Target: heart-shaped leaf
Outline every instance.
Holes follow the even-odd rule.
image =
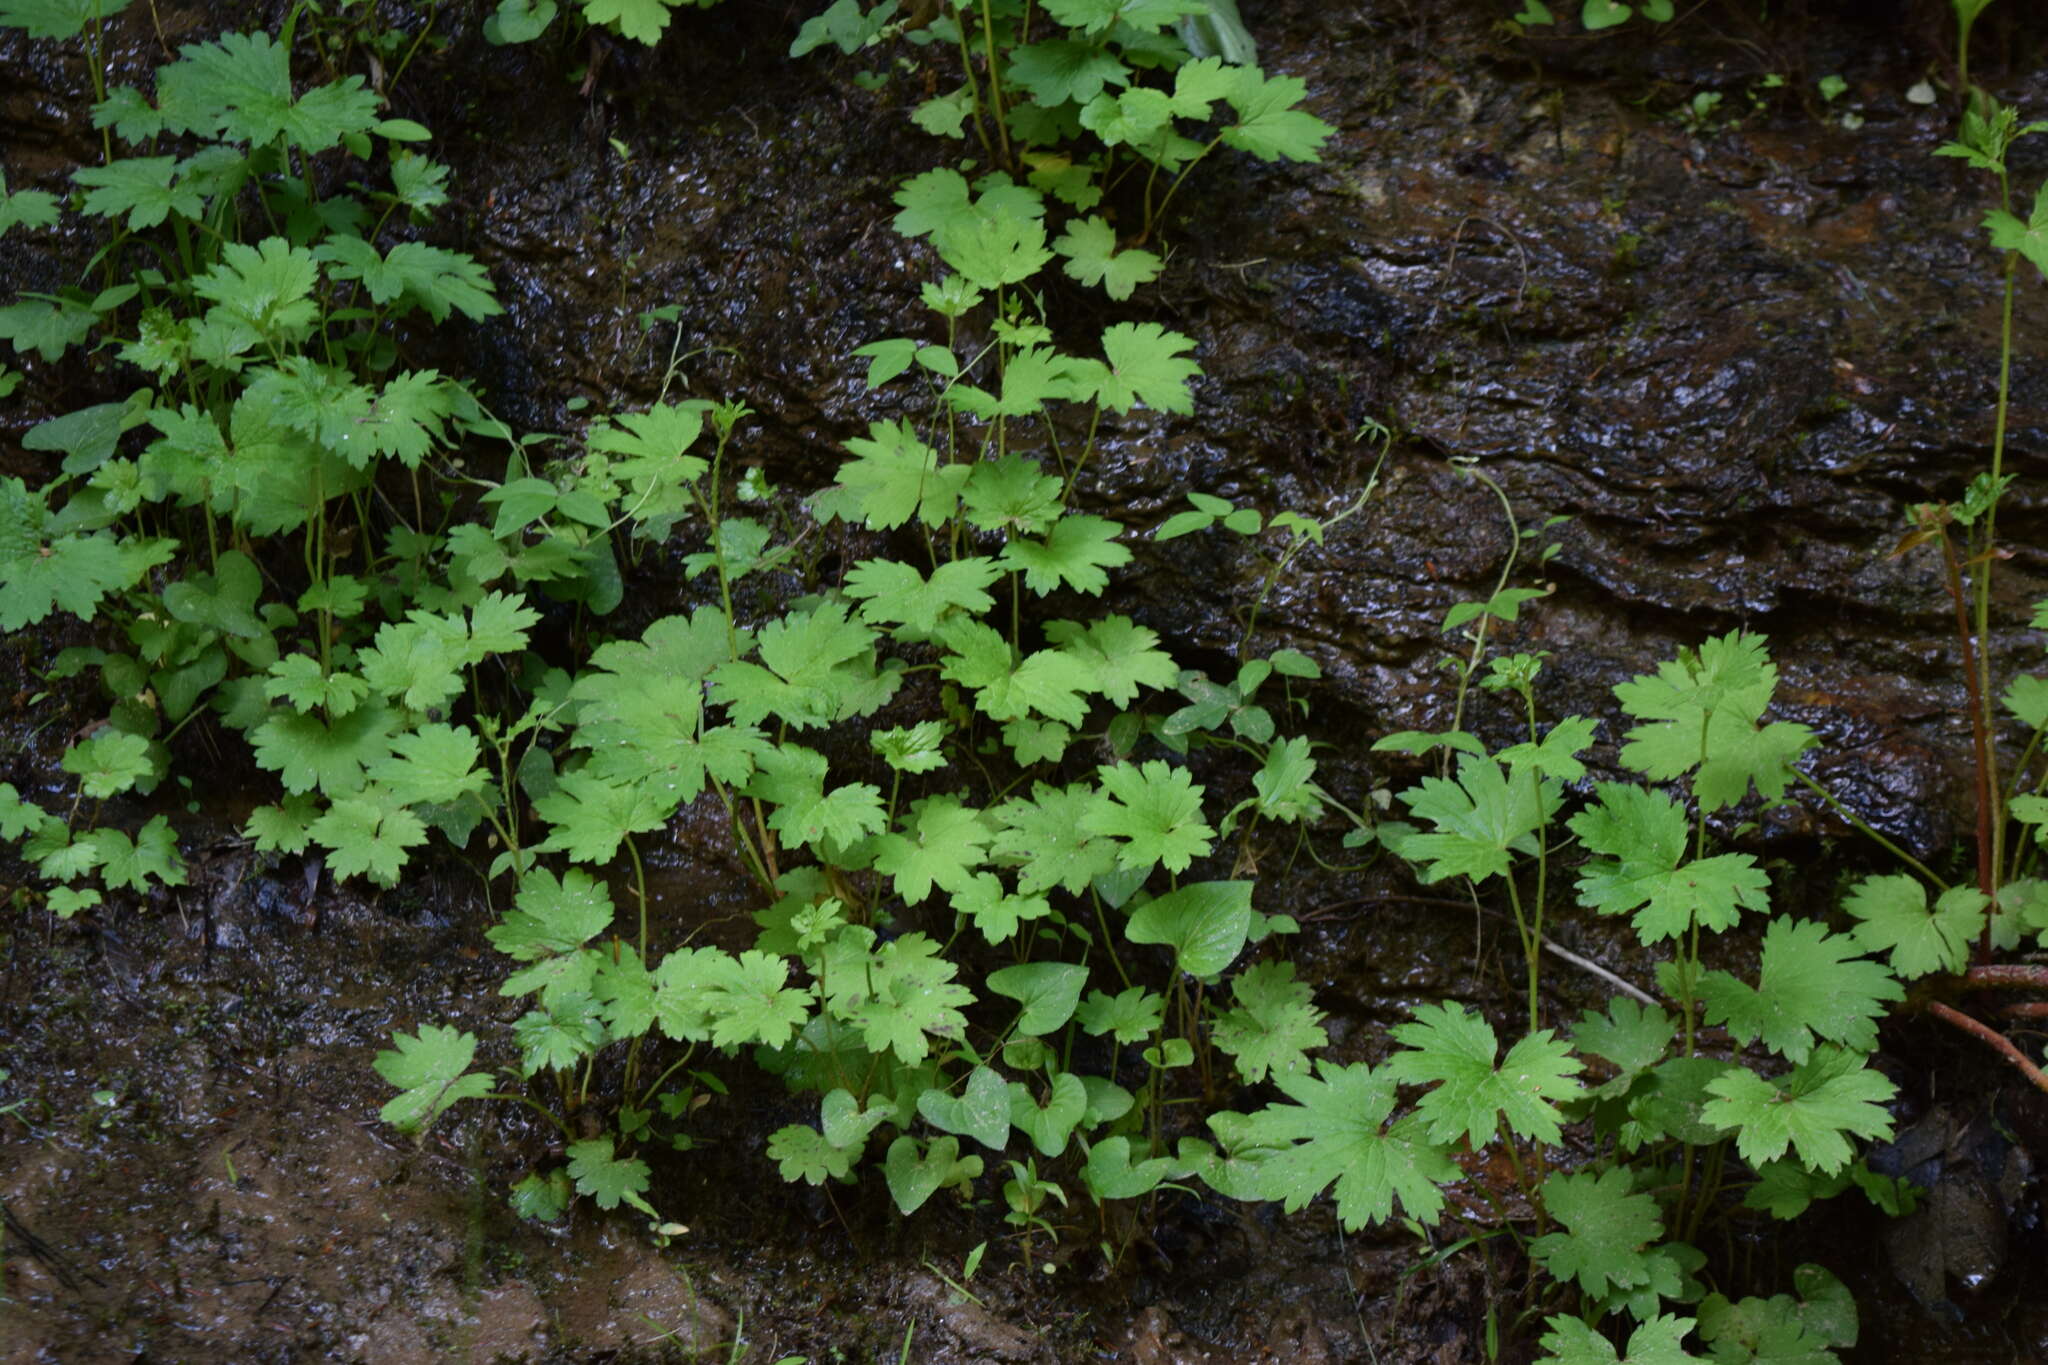
[[[940,1189],[969,1183],[983,1172],[983,1163],[980,1157],[960,1158],[958,1139],[950,1136],[933,1140],[928,1152],[923,1152],[918,1139],[903,1135],[892,1144],[885,1158],[884,1171],[887,1183],[900,1212],[906,1215],[914,1212]]]
[[[835,1089],[826,1095],[822,1103],[821,1118],[822,1136],[834,1148],[853,1148],[862,1145],[873,1129],[890,1117],[890,1108],[884,1103],[863,1111],[855,1097],[843,1089]]]
[[[1030,1138],[1039,1153],[1049,1158],[1061,1154],[1073,1129],[1088,1113],[1088,1090],[1079,1077],[1062,1072],[1053,1082],[1051,1093],[1042,1108],[1026,1085],[1014,1082],[1009,1085],[1010,1122]]]
[[[1088,970],[1080,965],[1045,962],[1016,965],[993,972],[986,979],[987,986],[996,993],[1020,1002],[1024,1006],[1016,1025],[1016,1032],[1027,1036],[1037,1036],[1049,1033],[1065,1024],[1074,1014]]]
[[[1122,1199],[1139,1197],[1150,1192],[1166,1178],[1173,1163],[1163,1157],[1152,1157],[1134,1164],[1131,1159],[1129,1138],[1120,1136],[1106,1140],[1093,1146],[1083,1172],[1084,1180],[1098,1199]]]
[[[1246,880],[1190,883],[1144,904],[1132,916],[1126,934],[1134,943],[1167,945],[1175,949],[1177,970],[1199,977],[1213,976],[1228,967],[1243,948],[1250,928],[1252,883]]]
[[[1582,24],[1587,31],[1597,31],[1618,25],[1630,18],[1633,12],[1630,6],[1613,0],[1585,0],[1581,15]]]
[[[918,1099],[918,1111],[928,1122],[945,1131],[970,1136],[987,1148],[1000,1151],[1009,1139],[1011,1106],[1008,1087],[999,1074],[984,1065],[970,1073],[963,1095],[956,1097],[935,1088],[924,1091]]]

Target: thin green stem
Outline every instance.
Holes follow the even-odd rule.
[[[1941,891],[1949,890],[1951,884],[1935,873],[1921,861],[1871,826],[1810,776],[1795,768],[1792,773],[1801,784],[1820,798],[1828,808],[1858,831],[1904,863]]]
[[[648,947],[648,896],[644,866],[633,839],[629,833],[623,840],[634,869],[636,898],[638,902],[638,949],[641,960],[645,964]]]

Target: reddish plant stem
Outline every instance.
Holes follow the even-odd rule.
[[[2036,1001],[2011,1004],[2002,1007],[1999,1012],[2007,1017],[2027,1019],[2048,1018],[2048,1002]]]
[[[1971,968],[1962,975],[1965,986],[1980,989],[2026,990],[2031,989],[2048,991],[2048,966],[2016,963],[1984,964]]]
[[[1959,1029],[1976,1037],[2001,1054],[2005,1059],[2022,1072],[2033,1085],[2048,1093],[2048,1077],[2007,1038],[1983,1023],[1943,1003],[1931,1001],[1927,1006],[1928,1012]]]

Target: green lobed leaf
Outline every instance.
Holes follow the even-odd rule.
[[[1238,68],[1235,84],[1224,96],[1237,113],[1237,120],[1223,129],[1221,136],[1224,143],[1266,160],[1319,161],[1321,144],[1336,131],[1322,120],[1296,107],[1306,94],[1306,84],[1297,77],[1283,76],[1266,78],[1257,67]]]
[[[1664,794],[1630,784],[1602,783],[1596,786],[1596,802],[1567,822],[1589,851],[1602,855],[1583,866],[1578,882],[1580,902],[1605,914],[1634,913],[1635,930],[1646,944],[1685,936],[1694,925],[1717,932],[1733,927],[1743,910],[1768,910],[1769,877],[1749,854],[1723,854],[1679,865],[1687,846],[1688,828],[1684,810]]]
[[[1393,1037],[1411,1051],[1396,1052],[1381,1069],[1381,1074],[1404,1084],[1436,1084],[1417,1104],[1417,1116],[1426,1123],[1431,1140],[1443,1144],[1463,1136],[1474,1149],[1494,1140],[1503,1117],[1513,1134],[1545,1143],[1559,1142],[1563,1115],[1558,1106],[1579,1096],[1583,1088],[1574,1078],[1584,1065],[1548,1028],[1518,1039],[1495,1067],[1498,1042],[1492,1026],[1457,1002],[1417,1006],[1414,1021],[1392,1029]]]
[[[1108,586],[1108,570],[1131,562],[1130,549],[1115,542],[1123,528],[1115,522],[1091,515],[1069,514],[1060,518],[1043,541],[1013,536],[1006,544],[997,561],[1001,568],[1022,573],[1027,587],[1042,596],[1065,586],[1088,595],[1099,595]]]
[[[1527,768],[1509,775],[1497,761],[1483,755],[1465,754],[1460,757],[1457,782],[1431,777],[1401,795],[1413,814],[1434,824],[1435,832],[1408,836],[1397,850],[1405,859],[1429,864],[1420,870],[1420,879],[1428,884],[1460,874],[1477,881],[1506,874],[1511,864],[1510,853],[1535,854],[1535,834],[1559,799],[1554,783],[1542,783]]]
[[[1739,1044],[1746,1045],[1760,1037],[1766,1045],[1798,1064],[1810,1057],[1816,1038],[1831,1040],[1863,1053],[1876,1047],[1876,1020],[1888,1003],[1902,999],[1905,991],[1884,965],[1857,959],[1863,949],[1851,935],[1830,933],[1824,924],[1782,916],[1772,921],[1763,937],[1759,983],[1754,988],[1723,971],[1708,972],[1700,979],[1699,990],[1708,1024],[1725,1023]]]
[[[1896,1094],[1897,1087],[1886,1075],[1867,1067],[1864,1052],[1823,1044],[1785,1076],[1773,1081],[1742,1068],[1730,1069],[1707,1087],[1717,1097],[1705,1107],[1707,1121],[1735,1130],[1738,1153],[1754,1167],[1781,1157],[1790,1146],[1804,1165],[1828,1174],[1844,1168],[1855,1154],[1846,1137],[1888,1138],[1894,1129],[1891,1115],[1881,1106]]]
[[[903,819],[903,833],[883,833],[875,844],[875,870],[892,878],[893,889],[909,905],[926,899],[935,885],[955,895],[965,890],[973,872],[983,864],[991,832],[981,810],[965,807],[957,796],[937,795],[914,802]]]
[[[1065,273],[1085,286],[1100,285],[1113,300],[1129,299],[1137,286],[1155,279],[1163,268],[1163,260],[1155,253],[1135,248],[1118,251],[1115,230],[1099,215],[1070,221],[1062,235],[1053,242],[1053,249],[1065,259],[1063,266]]]
[[[1852,933],[1857,945],[1868,953],[1889,953],[1890,968],[1903,980],[1939,972],[1960,972],[1967,964],[1973,947],[1984,927],[1988,901],[1981,891],[1967,885],[1948,888],[1930,909],[1925,889],[1917,879],[1903,874],[1867,877],[1850,890],[1843,907],[1859,921]]]
[[[1098,768],[1100,790],[1081,817],[1081,830],[1115,841],[1117,867],[1131,871],[1147,870],[1156,864],[1176,873],[1186,870],[1195,857],[1206,855],[1212,846],[1213,830],[1200,820],[1203,788],[1193,782],[1185,770],[1158,760],[1150,760],[1140,765],[1122,763]]]
[[[1247,1083],[1256,1084],[1270,1076],[1286,1075],[1309,1070],[1308,1051],[1328,1045],[1328,1036],[1320,1024],[1325,1015],[1314,1006],[1311,986],[1296,980],[1292,963],[1264,961],[1249,968],[1231,981],[1235,1007],[1215,1015],[1211,1037],[1217,1048],[1234,1059],[1240,1075]]]
[[[1620,1167],[1596,1175],[1590,1172],[1552,1172],[1538,1191],[1547,1211],[1560,1225],[1560,1229],[1533,1240],[1529,1248],[1531,1257],[1560,1281],[1576,1280],[1582,1292],[1596,1298],[1647,1282],[1652,1274],[1649,1253],[1665,1231],[1654,1196],[1634,1190],[1634,1172]]]
[[[522,878],[513,905],[485,935],[494,947],[519,961],[534,961],[553,954],[572,952],[609,927],[615,912],[606,885],[582,870],[571,868],[558,877],[546,868],[535,868]]]
[[[490,1075],[467,1071],[476,1050],[475,1036],[450,1027],[430,1024],[421,1026],[415,1035],[393,1033],[394,1049],[380,1052],[372,1063],[381,1078],[404,1092],[384,1104],[379,1118],[406,1133],[424,1132],[439,1115],[460,1100],[488,1095],[492,1087]]]
[[[1260,1161],[1251,1177],[1256,1197],[1281,1201],[1284,1212],[1296,1212],[1333,1183],[1339,1222],[1351,1232],[1392,1217],[1397,1201],[1407,1217],[1425,1224],[1437,1222],[1445,1201],[1438,1187],[1461,1178],[1459,1167],[1425,1135],[1423,1122],[1412,1116],[1387,1126],[1396,1098],[1396,1079],[1362,1064],[1342,1066],[1320,1062],[1315,1073],[1275,1074],[1275,1083],[1292,1103],[1270,1105],[1241,1119],[1243,1144],[1275,1149]]]
[[[613,1210],[623,1201],[644,1211],[648,1208],[643,1197],[650,1184],[651,1172],[647,1164],[636,1158],[621,1159],[617,1156],[613,1138],[609,1134],[567,1145],[568,1171],[579,1193],[592,1198],[601,1209]]]
[[[1546,1318],[1547,1330],[1539,1343],[1547,1353],[1537,1365],[1693,1365],[1706,1359],[1686,1352],[1682,1342],[1695,1326],[1695,1319],[1673,1315],[1658,1315],[1638,1324],[1630,1334],[1624,1354],[1618,1354],[1612,1344],[1585,1320],[1561,1314]],[[1537,0],[1524,0],[1531,10],[1542,8]],[[1540,22],[1550,22],[1549,14],[1544,10]],[[1525,17],[1522,22],[1538,22]]]
[[[1102,341],[1107,366],[1097,373],[1095,386],[1099,401],[1112,411],[1125,412],[1141,403],[1165,412],[1192,415],[1194,408],[1188,381],[1200,373],[1199,365],[1181,354],[1193,349],[1193,340],[1178,332],[1169,331],[1155,323],[1117,323],[1104,330]]]

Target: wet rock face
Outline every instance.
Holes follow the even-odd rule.
[[[1266,172],[1222,171],[1186,231],[1221,243],[1242,268],[1190,267],[1211,293],[1205,440],[1233,455],[1205,470],[1221,490],[1273,505],[1333,510],[1363,477],[1337,433],[1370,416],[1403,431],[1385,501],[1310,557],[1267,605],[1270,638],[1315,652],[1368,732],[1417,723],[1440,710],[1435,621],[1449,602],[1488,593],[1509,543],[1497,504],[1445,477],[1445,461],[1470,460],[1506,488],[1525,524],[1562,514],[1555,595],[1511,642],[1553,651],[1548,706],[1611,716],[1605,689],[1677,646],[1739,625],[1769,635],[1798,718],[1851,745],[1849,796],[1879,825],[1926,852],[1942,846],[1963,804],[1959,776],[1932,755],[1955,752],[1962,695],[1937,556],[1893,555],[1910,503],[1953,496],[1988,460],[1997,375],[1999,262],[1978,231],[1987,185],[1929,152],[1950,134],[1952,111],[1878,100],[1859,131],[1765,113],[1709,134],[1617,110],[1613,91],[1560,76],[1532,91],[1522,71],[1476,64],[1424,72],[1408,98],[1347,115],[1344,91],[1375,88],[1400,42],[1320,44],[1314,31],[1269,44],[1269,66],[1304,73],[1342,131],[1323,165],[1290,172],[1282,188]],[[2020,628],[2042,589],[2034,495],[2019,491],[2002,522],[2017,552],[2003,567],[1998,615],[2012,667],[2033,661]],[[1190,575],[1192,548],[1162,551],[1153,597],[1183,618],[1228,616],[1244,574]],[[2016,372],[2007,463],[2024,477],[2048,437],[2048,371]],[[1714,82],[1707,56],[1658,49],[1658,76],[1702,89]],[[1808,38],[1847,57],[1838,34]],[[1877,91],[1882,71],[1848,74]]]

